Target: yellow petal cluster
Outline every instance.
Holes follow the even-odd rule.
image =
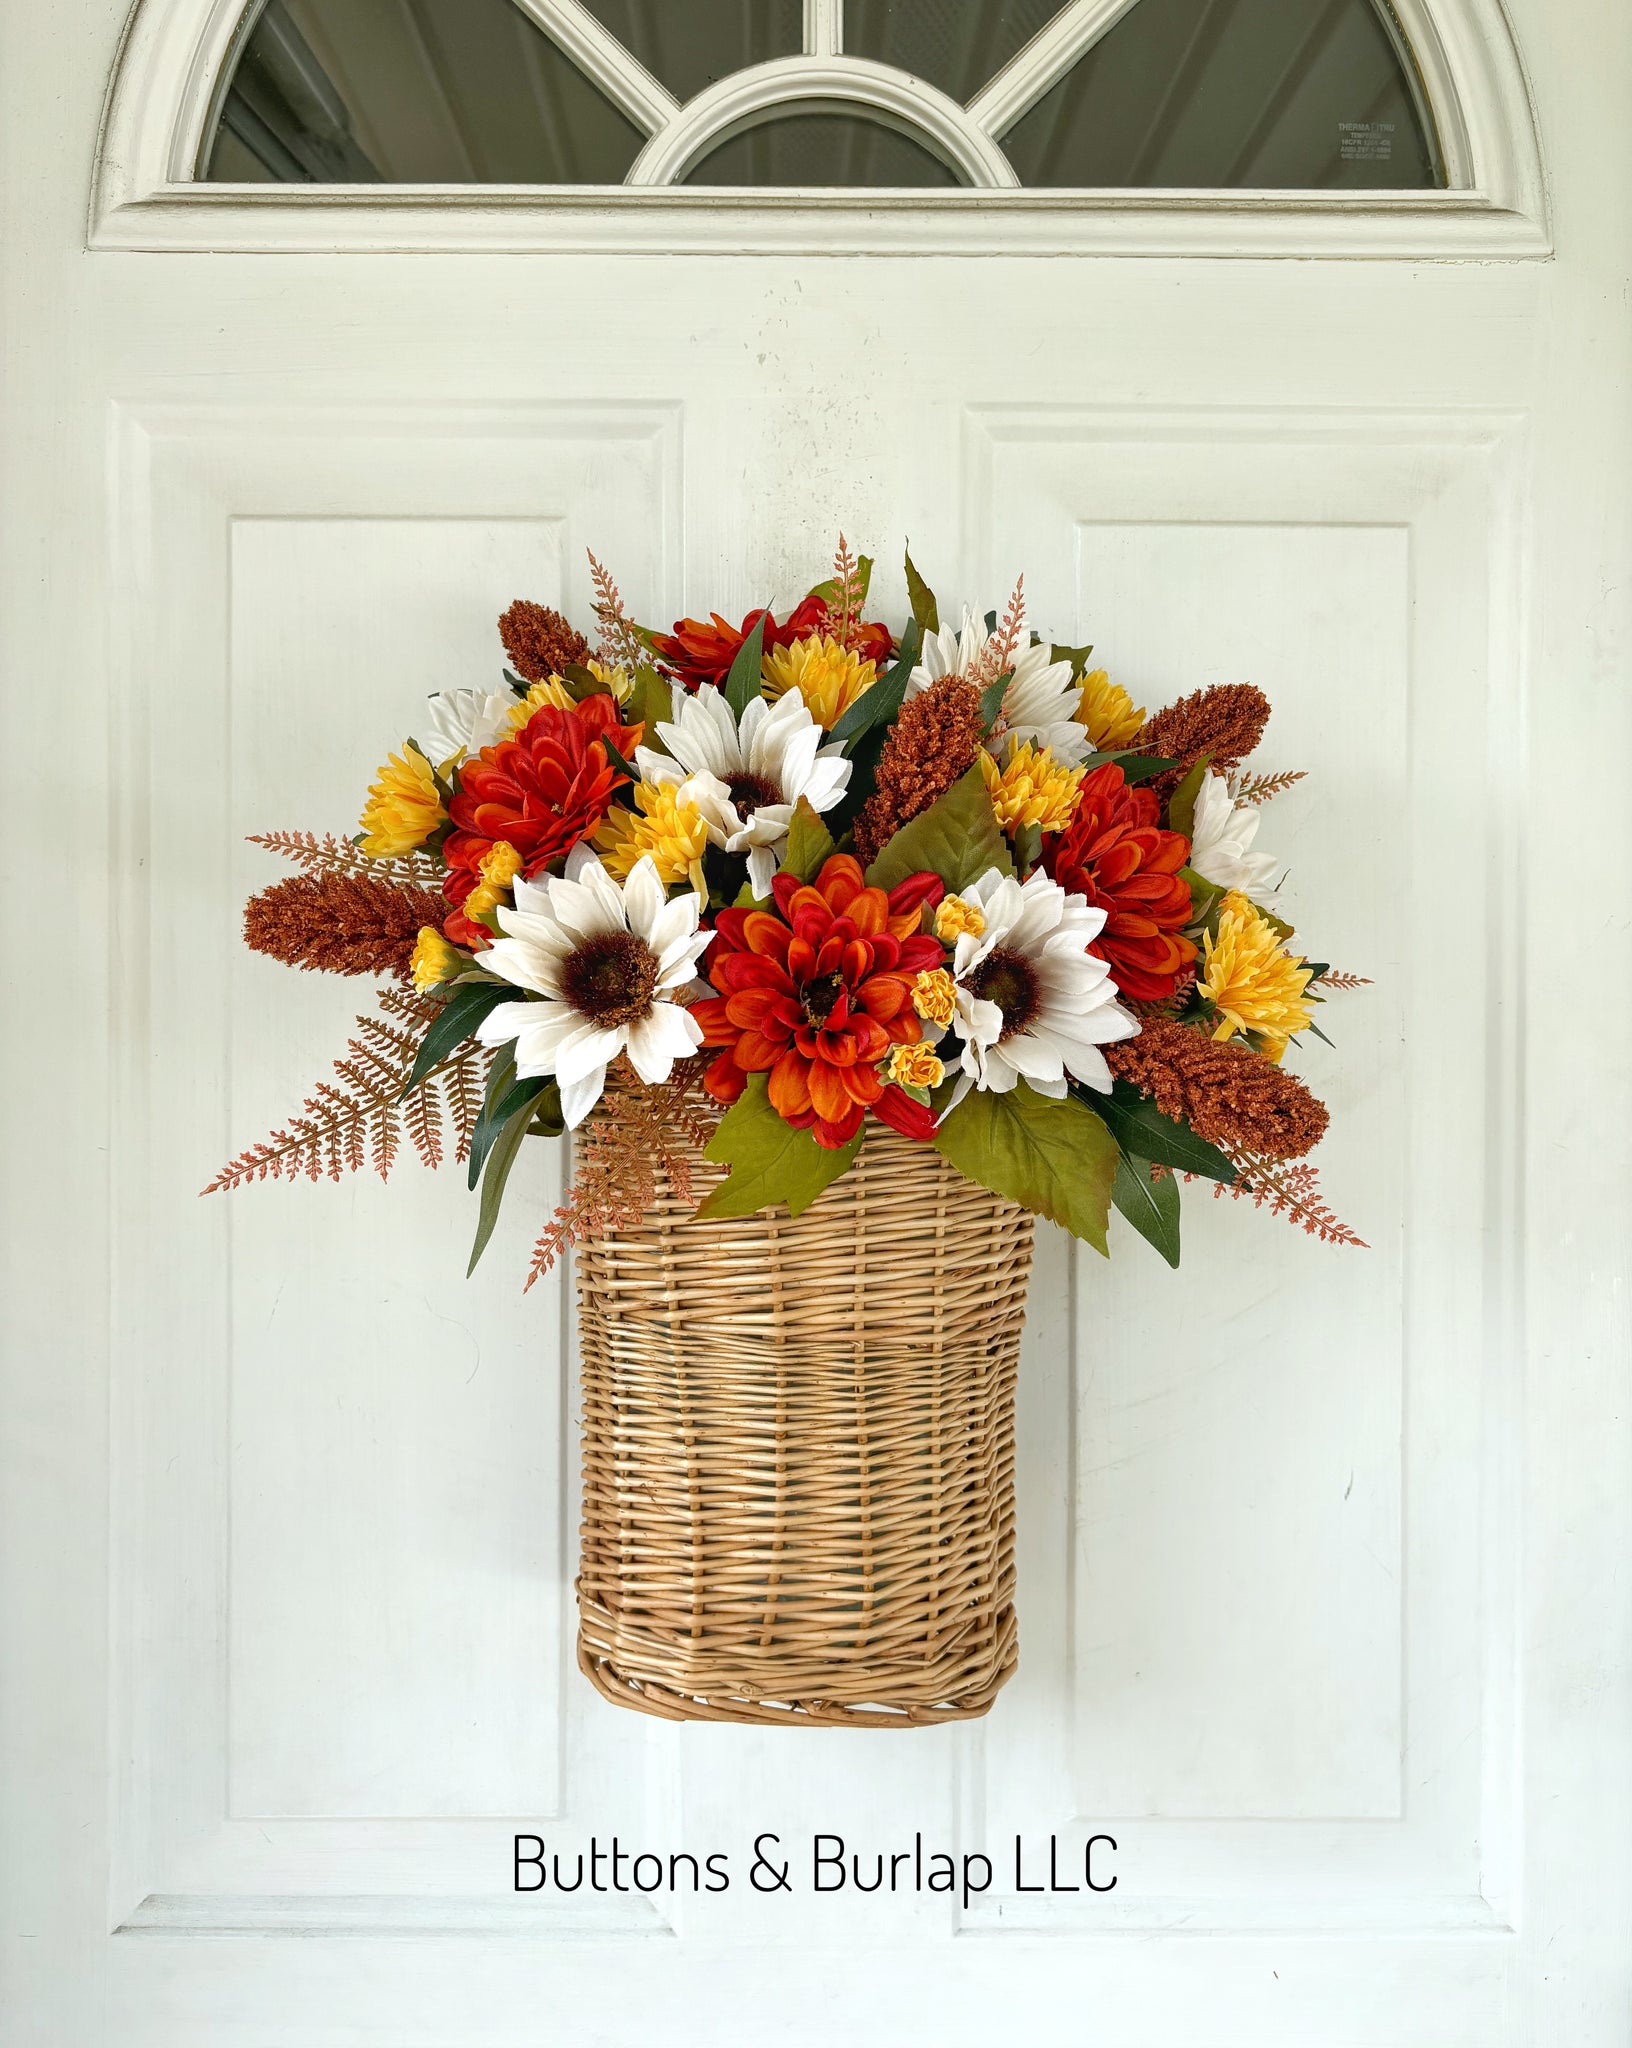
[[[762,663],[762,690],[767,699],[780,699],[790,688],[798,692],[814,720],[828,731],[876,680],[875,663],[860,658],[831,636],[815,635],[765,653]]]
[[[410,971],[415,988],[423,992],[451,978],[465,961],[466,956],[457,951],[435,927],[425,926],[420,929],[410,964]]]
[[[1098,669],[1088,673],[1082,680],[1076,719],[1086,730],[1096,749],[1107,751],[1121,750],[1132,745],[1146,721],[1146,710],[1134,706],[1126,690],[1110,681],[1106,670]]]
[[[1217,934],[1205,938],[1203,970],[1197,981],[1198,992],[1212,1004],[1220,1018],[1213,1038],[1225,1041],[1241,1031],[1261,1039],[1263,1052],[1278,1064],[1289,1037],[1308,1027],[1313,1018],[1304,994],[1311,974],[1301,957],[1288,954],[1273,926],[1240,892],[1230,891],[1220,903]]]
[[[977,938],[984,935],[986,927],[984,916],[978,905],[956,895],[949,895],[942,900],[935,913],[934,926],[935,935],[945,944],[952,945],[959,936],[969,935]]]
[[[918,1016],[943,1028],[951,1023],[955,1010],[956,986],[951,975],[943,968],[920,970],[915,977],[912,993],[913,1006]]]
[[[1011,839],[1024,827],[1035,826],[1047,834],[1062,831],[1070,822],[1085,770],[1064,765],[1046,748],[1038,749],[1028,742],[1012,742],[1002,766],[984,749],[978,758],[997,821]]]
[[[519,698],[508,714],[509,729],[511,733],[519,732],[541,707],[548,705],[564,710],[570,709],[574,701],[571,691],[560,677],[552,676],[533,682],[525,695]]]
[[[480,861],[477,881],[462,907],[466,917],[474,921],[487,917],[507,894],[523,863],[521,854],[511,843],[500,840],[494,842]]]
[[[697,807],[679,796],[679,785],[640,783],[632,793],[637,810],[613,809],[595,834],[594,844],[608,873],[620,881],[626,879],[643,854],[652,856],[660,879],[666,886],[688,880],[699,893],[707,895],[701,860],[709,842],[706,822]]]
[[[888,1080],[906,1087],[933,1088],[940,1085],[945,1075],[944,1065],[932,1048],[922,1043],[895,1045],[886,1063],[885,1072]]]
[[[373,858],[390,858],[410,853],[424,844],[445,820],[446,816],[430,764],[423,756],[410,748],[388,757],[370,788],[361,821],[361,850]]]

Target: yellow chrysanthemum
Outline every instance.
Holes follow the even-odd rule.
[[[510,842],[499,840],[493,843],[480,861],[477,881],[463,906],[464,915],[473,921],[487,917],[507,894],[523,863],[522,855]]]
[[[1221,900],[1217,935],[1205,939],[1203,970],[1197,981],[1198,990],[1214,1007],[1220,1018],[1213,1038],[1226,1040],[1241,1031],[1262,1039],[1265,1054],[1278,1064],[1288,1037],[1308,1027],[1312,1019],[1304,994],[1311,974],[1301,957],[1288,954],[1271,924],[1241,893],[1232,890]]]
[[[632,791],[637,811],[613,809],[595,834],[594,843],[610,876],[624,881],[642,856],[651,854],[660,879],[666,886],[690,879],[692,887],[706,896],[702,859],[708,843],[707,826],[698,808],[680,797],[678,785],[641,783]]]
[[[387,858],[408,854],[423,845],[446,819],[429,761],[409,747],[402,754],[391,754],[371,786],[361,821],[361,850],[372,857]]]
[[[627,702],[633,687],[632,679],[626,669],[620,665],[608,665],[592,657],[585,665],[588,670],[620,704]]]
[[[944,1065],[932,1048],[922,1043],[895,1045],[885,1065],[886,1079],[903,1086],[929,1089],[940,1085],[945,1075]]]
[[[949,1025],[954,1015],[956,988],[951,975],[943,968],[920,970],[915,977],[912,993],[913,1006],[919,1017],[942,1027]]]
[[[1109,681],[1107,670],[1098,669],[1088,673],[1083,679],[1075,718],[1086,730],[1096,749],[1110,751],[1128,748],[1135,741],[1146,720],[1146,710],[1135,706],[1125,689]]]
[[[814,721],[829,730],[876,680],[875,663],[860,658],[831,636],[815,635],[766,653],[762,662],[762,687],[765,697],[778,700],[791,688],[801,695]]]
[[[571,709],[574,700],[571,692],[559,676],[552,676],[533,682],[524,696],[518,698],[508,714],[509,729],[512,734],[525,726],[539,709],[547,705],[564,710]]]
[[[1011,742],[1006,761],[1001,765],[984,749],[978,757],[993,809],[1005,834],[1012,839],[1023,827],[1036,826],[1046,833],[1062,832],[1070,821],[1084,774],[1083,768],[1065,766],[1047,749],[1037,749],[1029,742]]]
[[[942,900],[935,913],[934,926],[935,935],[945,944],[953,945],[958,937],[966,934],[977,938],[984,935],[986,927],[984,916],[978,905],[956,895],[949,895]]]
[[[435,927],[425,926],[420,929],[410,964],[411,977],[417,990],[427,990],[453,977],[467,957],[457,951]]]

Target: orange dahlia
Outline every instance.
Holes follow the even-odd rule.
[[[1192,916],[1191,892],[1179,873],[1189,857],[1189,839],[1159,825],[1160,801],[1148,788],[1129,786],[1119,765],[1107,762],[1085,776],[1074,815],[1065,830],[1043,840],[1042,863],[1053,880],[1108,912],[1105,927],[1088,950],[1107,962],[1120,993],[1133,1000],[1162,1001],[1173,994],[1179,978],[1196,958],[1196,947],[1180,930]]]
[[[520,856],[519,872],[529,879],[556,863],[602,823],[622,774],[611,763],[601,739],[609,739],[626,760],[633,753],[644,728],[621,726],[618,705],[610,695],[595,694],[565,709],[547,703],[513,736],[486,747],[460,771],[458,790],[448,807],[453,830],[445,844],[444,894],[454,906],[444,925],[447,936],[457,944],[486,946],[491,934],[465,917],[463,907],[481,877],[484,860],[500,841]]]
[[[912,1137],[925,1137],[923,1107],[887,1081],[883,1066],[896,1045],[917,1043],[922,1029],[910,996],[915,975],[943,960],[941,942],[920,930],[924,909],[938,903],[944,887],[934,874],[916,874],[889,891],[866,886],[859,862],[846,854],[828,858],[813,885],[781,872],[772,883],[775,911],[728,909],[719,914],[707,968],[716,995],[691,1007],[707,1046],[724,1048],[704,1079],[709,1093],[724,1104],[737,1101],[750,1073],[765,1072],[771,1104],[791,1126],[811,1129],[818,1143],[835,1150],[853,1139],[869,1107]]]
[[[654,636],[653,646],[668,670],[689,692],[706,684],[722,688],[735,657],[762,617],[766,621],[763,648],[770,651],[827,629],[829,610],[822,597],[807,596],[779,627],[768,607],[751,609],[738,629],[716,612],[707,623],[687,618],[677,622],[669,636]],[[893,640],[886,625],[871,623],[856,627],[851,651],[882,666],[893,650]]]

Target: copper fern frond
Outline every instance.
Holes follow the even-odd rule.
[[[850,647],[860,620],[861,600],[858,563],[849,550],[846,537],[841,531],[834,559],[832,583],[833,596],[827,600],[828,622],[827,630],[840,645]]]
[[[691,1148],[702,1149],[715,1121],[709,1110],[687,1100],[708,1065],[706,1059],[694,1058],[677,1064],[668,1084],[640,1085],[624,1061],[614,1071],[614,1080],[582,1133],[580,1161],[565,1198],[536,1244],[525,1285],[529,1289],[572,1246],[606,1230],[637,1225],[655,1199],[659,1173],[665,1174],[678,1201],[691,1201]]]
[[[439,889],[443,871],[442,864],[429,854],[415,853],[393,858],[377,858],[367,855],[353,843],[325,833],[321,838],[310,832],[278,831],[248,835],[246,840],[302,867],[308,873],[370,878],[400,888]]]
[[[1021,645],[1025,616],[1023,575],[1018,578],[1002,619],[966,673],[964,678],[978,689],[984,690],[1013,668],[1015,656]]]
[[[1338,972],[1329,969],[1309,984],[1310,990],[1323,994],[1326,990],[1347,991],[1374,985],[1371,979],[1346,972]]]
[[[1261,804],[1283,793],[1306,777],[1307,771],[1293,771],[1289,770],[1268,774],[1253,774],[1246,777],[1233,791],[1234,801]]]
[[[651,650],[643,633],[627,613],[617,585],[608,571],[590,551],[588,556],[595,593],[593,608],[600,630],[598,653],[603,662],[633,671],[651,660]]]
[[[231,1160],[201,1192],[208,1194],[267,1179],[338,1178],[371,1164],[384,1180],[397,1160],[404,1134],[424,1164],[435,1167],[445,1157],[445,1119],[453,1125],[456,1158],[464,1160],[493,1052],[470,1040],[431,1069],[407,1096],[401,1095],[427,1028],[442,1006],[439,1000],[401,987],[377,991],[382,1016],[358,1016],[358,1030],[334,1065],[334,1080],[321,1082],[288,1124]]]
[[[1335,1216],[1323,1199],[1315,1166],[1308,1161],[1276,1162],[1225,1147],[1226,1154],[1238,1173],[1234,1183],[1213,1183],[1215,1198],[1226,1194],[1235,1199],[1249,1199],[1255,1208],[1267,1208],[1325,1243],[1369,1249],[1364,1240]]]

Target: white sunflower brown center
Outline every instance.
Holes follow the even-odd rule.
[[[967,985],[976,997],[994,1003],[1002,1013],[1003,1022],[999,1044],[1026,1029],[1035,1019],[1041,1006],[1041,995],[1037,975],[1030,961],[1020,953],[999,946],[969,976]]]
[[[785,800],[781,789],[773,778],[744,771],[727,778],[730,800],[740,813],[750,812],[758,808],[780,804]]]
[[[634,1023],[649,1012],[659,976],[659,959],[645,941],[633,933],[622,931],[594,935],[567,956],[559,972],[563,998],[585,1018],[602,1027],[613,1028]]]

